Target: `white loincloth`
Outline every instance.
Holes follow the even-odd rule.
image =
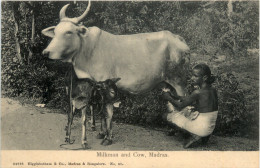
[[[218,111],[209,112],[205,113],[199,113],[194,120],[193,120],[189,118],[185,117],[185,112],[189,109],[185,108],[181,111],[177,111],[170,102],[169,104],[168,102],[168,110],[172,112],[167,115],[167,120],[172,123],[173,123],[179,127],[199,136],[203,137],[207,136],[211,134],[215,128]],[[197,113],[199,112],[194,112]]]

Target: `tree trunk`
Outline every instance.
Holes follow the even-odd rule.
[[[35,7],[35,3],[33,2],[26,2],[27,6],[30,8],[32,16],[30,17],[32,17],[31,28],[31,34],[30,41],[28,47],[29,54],[27,59],[28,65],[29,63],[32,58],[34,54],[32,50],[32,49],[35,44],[35,12],[36,8]]]
[[[227,5],[228,9],[228,16],[230,19],[231,14],[233,11],[233,9],[232,0],[229,0]]]
[[[31,29],[32,29],[31,33],[31,37],[30,42],[28,47],[29,53],[27,63],[28,61],[28,65],[33,56],[33,52],[32,49],[35,43],[35,19],[34,8],[32,11],[32,22]]]
[[[13,17],[15,24],[15,33],[14,31],[15,41],[16,47],[17,57],[20,62],[22,62],[21,49],[20,44],[19,29],[19,21],[18,23],[19,17],[18,19],[19,15],[18,9],[19,5],[19,2],[15,2],[13,3],[12,4],[12,11]]]
[[[32,50],[35,44],[35,20],[37,7],[35,3],[36,2],[29,1],[31,2],[25,2],[25,3],[29,8],[31,12],[32,16],[30,17],[32,17],[31,28],[31,34],[29,42],[27,48],[29,53],[27,59],[27,61],[28,65],[33,56],[34,55],[33,50]]]
[[[237,50],[236,35],[234,33],[234,26],[232,16],[233,11],[233,7],[232,0],[229,0],[227,6],[227,11],[228,9],[227,13],[229,22],[230,33],[232,38],[232,48],[233,54],[235,54]]]
[[[35,41],[35,16],[34,11],[33,9],[32,16],[32,28],[31,41],[32,45],[34,45]]]

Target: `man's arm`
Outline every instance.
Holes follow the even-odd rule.
[[[173,105],[179,109],[183,109],[185,107],[190,105],[195,101],[198,99],[198,95],[199,91],[197,90],[195,90],[191,95],[184,98],[183,97],[183,101],[181,102],[178,101],[171,97],[170,93],[166,92],[165,91],[162,95],[162,98],[168,101],[173,104]]]

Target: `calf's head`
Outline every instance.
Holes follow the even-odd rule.
[[[100,95],[102,95],[103,98],[105,102],[110,102],[114,100],[115,99],[116,99],[118,92],[117,94],[117,89],[116,82],[117,82],[122,78],[111,78],[113,79],[108,79],[104,81],[100,82],[97,83],[97,91],[98,91]]]
[[[78,80],[73,88],[72,93],[72,99],[74,102],[74,106],[78,109],[80,109],[91,103],[109,103],[114,101],[117,97],[117,88],[116,83],[121,79],[119,78],[114,78],[105,80],[107,81],[96,82],[90,79],[86,78],[87,79],[78,79]]]

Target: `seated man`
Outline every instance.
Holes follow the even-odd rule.
[[[218,104],[217,91],[210,85],[215,81],[211,74],[211,72],[208,66],[204,64],[197,64],[193,69],[193,75],[191,79],[194,85],[200,89],[195,90],[192,94],[184,98],[180,98],[183,100],[178,100],[173,96],[165,89],[163,89],[163,93],[162,95],[163,99],[168,101],[168,108],[169,112],[166,116],[168,122],[172,123],[183,129],[193,134],[192,139],[188,143],[184,145],[184,149],[190,147],[193,143],[198,141],[203,137],[208,137],[214,130],[218,113]],[[193,112],[188,108],[192,103],[196,103],[195,104],[197,111]]]

